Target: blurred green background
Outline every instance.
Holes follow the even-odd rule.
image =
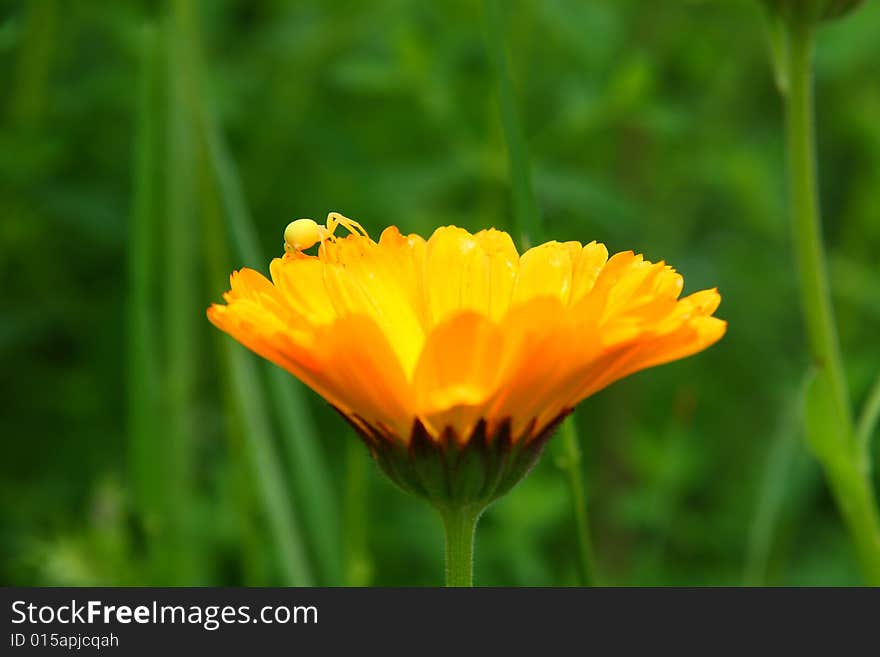
[[[0,11],[0,264],[4,284],[0,330],[2,409],[0,472],[0,583],[23,585],[117,585],[441,584],[442,530],[432,510],[382,479],[352,431],[322,400],[209,326],[204,309],[226,289],[228,272],[245,265],[266,271],[288,220],[339,211],[360,221],[376,237],[387,224],[428,235],[437,225],[512,227],[506,151],[486,48],[483,6],[474,0],[428,3],[409,0],[340,1],[66,2],[4,2]],[[853,553],[817,467],[802,445],[797,394],[807,366],[785,210],[780,104],[774,87],[760,12],[751,0],[514,0],[505,3],[509,61],[548,239],[603,240],[612,251],[632,249],[676,265],[691,291],[718,285],[730,333],[704,354],[629,378],[584,403],[577,413],[600,581],[623,585],[852,584],[860,581]],[[870,1],[863,10],[821,32],[818,59],[820,142],[825,229],[848,374],[857,403],[880,368],[880,219],[875,191],[880,187],[880,3]],[[576,583],[575,535],[557,439],[529,478],[487,512],[478,531],[475,578],[479,585],[564,585]]]

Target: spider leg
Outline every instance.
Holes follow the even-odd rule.
[[[331,228],[328,220],[328,226],[327,228],[319,226],[318,228],[319,240],[320,244],[318,253],[326,252],[325,242],[334,239],[333,231],[335,230],[335,225]]]
[[[347,218],[338,213],[333,212],[328,214],[327,223],[327,229],[332,233],[336,227],[341,225],[351,233],[359,234],[365,237],[369,237],[367,231],[357,222]]]

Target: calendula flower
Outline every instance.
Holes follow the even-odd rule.
[[[326,399],[356,427],[374,451],[409,448],[415,442],[459,449],[476,439],[525,446],[545,436],[546,430],[584,399],[630,373],[697,353],[722,337],[727,323],[711,316],[721,300],[717,290],[705,290],[679,299],[684,279],[664,262],[652,263],[629,251],[609,257],[604,244],[552,241],[519,254],[508,234],[491,228],[474,234],[453,226],[438,228],[428,240],[413,234],[404,236],[392,225],[375,242],[361,232],[325,239],[314,256],[293,247],[270,264],[271,281],[251,268],[233,273],[225,305],[215,304],[207,311],[211,321],[250,349],[289,371]]]
[[[249,268],[233,273],[225,305],[215,304],[207,311],[211,322],[255,352],[289,371],[326,399],[357,429],[383,470],[401,487],[428,499],[447,516],[464,508],[473,516],[519,481],[535,462],[552,430],[580,401],[631,373],[696,353],[722,338],[727,323],[712,316],[721,301],[717,290],[706,290],[680,298],[684,279],[664,262],[652,263],[630,251],[609,256],[604,244],[551,241],[519,254],[509,234],[491,228],[474,234],[454,226],[438,228],[428,240],[387,227],[376,243],[354,222],[332,213],[325,228],[307,219],[292,223],[285,233],[287,253],[270,264],[271,280]],[[340,225],[352,231],[343,237],[333,234]],[[320,241],[316,256],[302,252]]]

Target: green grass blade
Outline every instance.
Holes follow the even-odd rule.
[[[315,556],[324,584],[338,585],[343,582],[341,541],[339,527],[340,512],[336,493],[330,483],[329,471],[319,450],[315,426],[300,387],[289,374],[267,363],[270,393],[279,416],[284,445],[287,451],[287,459],[297,497],[303,510],[304,523],[312,543]]]
[[[743,577],[743,583],[748,586],[766,586],[770,557],[783,511],[786,494],[789,487],[795,460],[799,452],[800,443],[799,436],[802,430],[801,413],[809,377],[805,377],[799,389],[783,407],[776,434],[770,446],[760,485],[748,539]]]
[[[276,452],[267,410],[261,392],[261,383],[258,370],[252,356],[240,346],[227,339],[227,349],[234,389],[239,403],[254,466],[254,477],[258,483],[274,538],[278,546],[286,584],[292,586],[309,586],[313,583],[303,539],[297,528],[294,508],[290,503],[283,473],[279,465],[280,461]]]
[[[768,568],[774,541],[782,510],[786,488],[786,484],[799,444],[795,433],[784,430],[777,434],[770,447],[760,486],[758,500],[753,516],[748,538],[746,559],[742,583],[747,586],[767,586]]]
[[[228,380],[237,421],[229,428],[232,432],[241,434],[252,470],[250,478],[265,512],[285,583],[289,586],[309,586],[313,584],[313,577],[303,537],[300,532],[296,509],[292,505],[286,480],[276,448],[276,438],[266,404],[264,383],[255,359],[246,350],[224,335],[222,345],[227,366]],[[229,261],[217,189],[209,170],[208,154],[203,147],[201,154],[203,191],[202,205],[208,273],[213,285],[221,284],[228,273]]]
[[[301,387],[290,375],[274,366],[268,365],[269,388],[280,422],[296,496],[303,513],[304,521],[323,582],[329,584],[340,584],[343,578],[341,542],[338,521],[340,515],[337,497],[332,486],[328,468],[320,450],[317,429]],[[226,147],[221,134],[206,108],[201,107],[202,132],[223,205],[225,218],[240,258],[254,267],[266,261],[254,229],[235,164]]]
[[[157,192],[154,182],[157,172],[157,142],[159,126],[157,107],[157,84],[158,52],[156,28],[145,24],[141,34],[141,60],[135,142],[132,209],[129,228],[127,275],[127,360],[126,379],[128,447],[127,453],[129,473],[135,506],[148,533],[161,510],[157,504],[162,495],[154,471],[154,463],[164,456],[157,448],[158,382],[156,336],[152,310],[154,273],[156,269],[154,237],[157,220]]]
[[[373,566],[367,543],[369,511],[367,507],[369,498],[368,494],[370,458],[358,440],[348,440],[346,447],[346,464],[344,509],[345,582],[346,586],[368,586],[372,580]]]
[[[197,255],[195,203],[195,150],[185,103],[189,78],[185,66],[180,34],[185,17],[185,11],[172,11],[167,37],[168,115],[166,137],[166,200],[164,234],[163,274],[165,367],[163,381],[165,430],[161,434],[161,448],[164,453],[166,507],[165,538],[162,542],[164,570],[163,575],[170,583],[181,584],[199,581],[196,569],[200,561],[195,555],[198,551],[188,515],[194,507],[192,490],[194,425],[191,414],[195,396],[196,355],[198,351],[196,333],[197,309],[200,305],[195,284]]]
[[[300,586],[311,585],[312,577],[302,540],[296,526],[295,511],[289,500],[288,488],[275,451],[270,419],[263,400],[262,383],[256,366],[250,355],[239,346],[227,340],[229,365],[233,389],[238,402],[254,469],[254,474],[276,543],[286,583]],[[202,161],[208,163],[212,161],[208,149],[198,136],[204,132],[202,88],[198,45],[197,6],[186,0],[176,0],[171,4],[174,28],[171,48],[175,72],[171,74],[178,83],[172,87],[172,116],[180,115],[179,124],[182,129],[173,133],[177,140],[171,147],[180,149],[183,145],[202,154]],[[223,252],[209,242],[206,246],[217,277],[225,259]],[[222,233],[221,221],[210,222],[205,231],[217,240]],[[182,185],[186,172],[178,170],[178,177],[169,182],[173,191]],[[190,152],[186,154],[187,171],[194,171],[195,163]],[[207,217],[217,216],[217,212],[205,211]],[[198,308],[200,304],[193,300],[190,309]]]
[[[869,392],[858,421],[857,428],[857,437],[858,443],[863,453],[866,462],[870,463],[871,439],[880,421],[880,376],[879,374]]]
[[[533,188],[530,165],[512,81],[508,68],[504,36],[503,15],[500,0],[484,0],[487,28],[487,44],[492,66],[504,134],[507,146],[509,171],[513,198],[513,208],[515,224],[520,232],[520,241],[527,246],[531,244],[530,240],[541,241],[543,237],[540,215]]]
[[[487,44],[492,65],[504,133],[507,145],[509,168],[513,201],[514,220],[524,246],[529,246],[532,239],[538,244],[544,239],[540,213],[536,200],[524,135],[518,113],[513,85],[508,68],[504,36],[502,7],[499,0],[485,0]],[[589,536],[585,488],[579,461],[579,448],[574,420],[571,416],[562,426],[561,462],[565,469],[572,499],[579,553],[578,558],[581,585],[589,586],[593,578],[594,564],[593,551]]]
[[[229,505],[232,510],[237,539],[236,547],[244,586],[263,586],[278,583],[272,576],[284,559],[278,550],[267,550],[266,545],[273,545],[264,511],[263,496],[258,487],[258,478],[253,476],[254,468],[250,453],[246,426],[242,416],[227,350],[227,336],[214,330],[213,341],[217,353],[221,355],[218,379],[221,389],[221,406],[226,423],[225,435],[228,447],[228,456],[226,470],[231,487],[229,494]],[[222,273],[229,265],[221,258],[226,249],[221,242],[209,245],[206,238],[206,254],[209,261],[209,276],[216,283],[216,278],[222,279]],[[204,217],[208,215],[206,199]],[[203,192],[208,195],[207,184]]]

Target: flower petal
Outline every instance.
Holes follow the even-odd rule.
[[[488,261],[488,270],[489,282],[487,314],[495,321],[499,321],[509,308],[520,265],[520,257],[512,240],[508,233],[494,229],[478,231],[474,236]]]
[[[364,315],[370,318],[385,336],[405,371],[410,373],[414,368],[424,342],[424,329],[416,308],[412,302],[412,292],[406,269],[402,268],[403,261],[387,257],[387,250],[372,242],[353,235],[333,243],[331,261],[324,264],[324,283],[338,315],[344,317],[351,315]]]
[[[489,262],[477,239],[467,231],[453,226],[437,228],[427,245],[424,280],[429,319],[432,326],[436,326],[451,316],[465,310],[471,310],[485,314],[489,305]]]
[[[322,329],[317,333],[314,354],[320,370],[315,373],[316,390],[344,413],[361,419],[374,426],[384,427],[404,442],[408,439],[415,412],[409,388],[403,369],[386,337],[381,330],[370,318],[360,315],[349,315]]]
[[[468,436],[483,413],[483,407],[497,387],[504,342],[504,335],[497,325],[476,312],[464,312],[450,318],[434,329],[428,338],[413,377],[413,390],[419,414],[423,421],[439,435],[446,426],[451,426],[459,436]]]
[[[567,304],[572,290],[573,254],[580,252],[580,243],[569,243],[549,242],[530,249],[522,255],[518,275],[513,293],[513,304],[522,303],[536,297],[545,296],[552,296]]]

